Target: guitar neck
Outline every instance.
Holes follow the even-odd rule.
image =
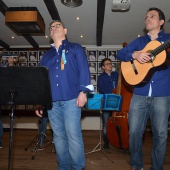
[[[155,49],[150,53],[154,54],[152,55],[155,56],[161,52],[166,49],[170,46],[170,40],[167,41]]]

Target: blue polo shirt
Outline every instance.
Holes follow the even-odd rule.
[[[98,76],[98,80],[97,84],[99,92],[99,93],[104,94],[108,94],[112,93],[112,90],[117,86],[118,80],[118,72],[114,71],[113,73],[112,71],[110,75],[109,75],[105,72],[102,73]]]
[[[88,63],[87,58],[85,51],[82,47],[82,46],[76,43],[72,43],[67,41],[68,40],[63,40],[61,45],[58,50],[53,46],[52,46],[50,50],[47,51],[40,62],[40,66],[44,66],[48,68],[49,72],[51,86],[52,96],[53,101],[67,101],[78,97],[80,91],[90,91],[84,86],[90,85],[90,75]],[[61,59],[63,50],[65,53],[65,61],[64,68],[62,71],[61,66]]]
[[[151,96],[158,97],[165,96],[169,96],[170,94],[170,66],[169,66],[165,69],[161,69],[156,71],[151,78],[148,83],[142,86],[138,85],[134,86],[134,94],[144,96],[148,96],[149,94],[150,86],[152,90]],[[133,52],[136,51],[140,51],[151,41],[151,37],[147,34],[147,35],[137,38],[124,48],[118,51],[117,56],[116,56],[119,60],[124,61],[129,61],[133,59],[132,56]],[[159,32],[157,40],[162,43],[163,43],[170,39],[170,35],[169,33],[165,33],[162,31]],[[170,55],[168,52],[167,54],[167,58],[170,59]],[[154,50],[154,47],[153,49],[150,50]]]

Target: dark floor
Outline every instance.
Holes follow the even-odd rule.
[[[0,151],[0,170],[6,170],[10,168],[10,166],[12,170],[56,170],[57,164],[55,157],[55,153],[52,152],[53,145],[50,143],[46,146],[44,150],[37,152],[34,156],[32,150],[33,146],[32,144],[29,148],[28,144],[35,138],[37,134],[37,130],[14,130],[13,141],[13,147],[11,157],[11,163],[9,160],[9,131],[5,131],[3,137],[3,147]],[[86,155],[86,166],[85,170],[129,170],[129,151],[125,152],[110,145],[110,149],[107,151],[100,150],[100,131],[83,131],[84,142]],[[151,158],[151,144],[152,146],[151,133],[147,131],[144,138],[143,148],[144,158],[144,170],[149,170],[151,163],[150,156]],[[170,170],[170,136],[168,139],[168,143],[166,156],[164,170]],[[49,130],[47,133],[47,139],[52,137]],[[95,150],[98,143],[99,145]],[[90,152],[93,151],[95,152]]]

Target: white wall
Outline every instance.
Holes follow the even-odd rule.
[[[16,118],[14,114],[14,128],[23,129],[37,129],[38,127],[38,120],[39,118],[35,116],[36,117],[32,116],[27,117],[25,116],[17,116]],[[85,130],[100,130],[100,117],[95,117],[97,116],[93,117],[89,116],[90,117],[83,117],[82,120],[82,129]],[[4,116],[2,117],[3,127],[5,128],[9,128],[10,126],[10,117],[6,116]],[[48,130],[50,128],[50,124],[48,122],[47,126]]]

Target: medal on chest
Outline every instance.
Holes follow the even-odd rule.
[[[62,50],[61,63],[61,70],[64,70],[64,66],[66,63],[65,50]]]

